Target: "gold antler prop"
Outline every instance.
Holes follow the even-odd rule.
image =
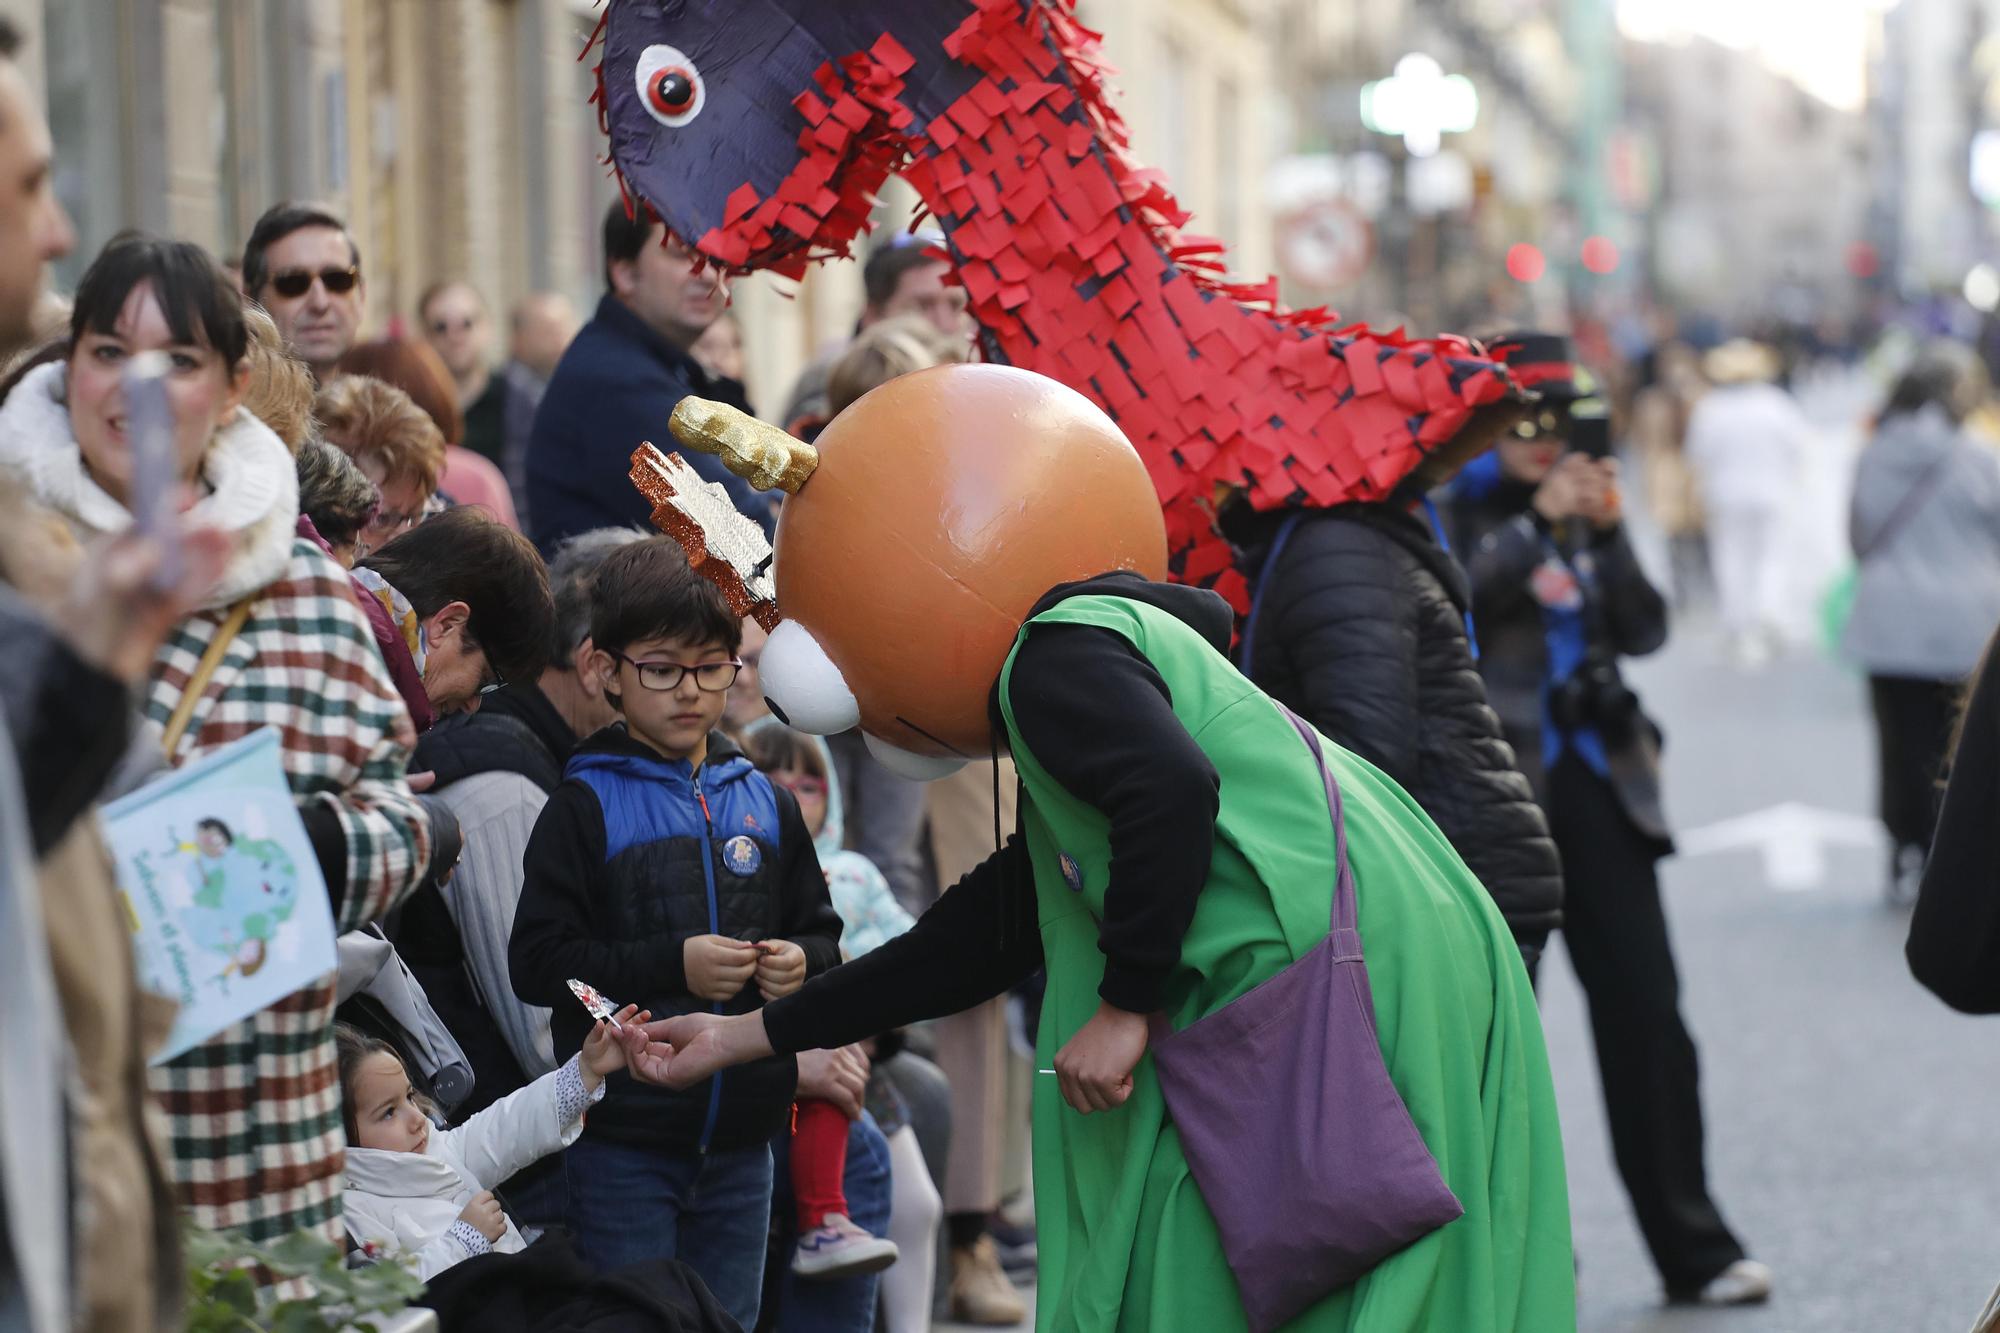
[[[783,431],[726,404],[691,396],[682,399],[670,415],[669,426],[674,436],[687,447],[719,457],[729,470],[760,490],[777,489],[796,495],[820,462],[817,451]]]

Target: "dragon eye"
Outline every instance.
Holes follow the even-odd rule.
[[[676,128],[687,124],[700,113],[705,101],[705,88],[693,61],[677,48],[661,44],[647,47],[640,55],[635,68],[636,89],[648,113],[658,122]]]

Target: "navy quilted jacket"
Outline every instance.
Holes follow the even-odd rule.
[[[841,925],[794,798],[774,787],[722,736],[711,736],[709,758],[699,769],[662,758],[615,725],[586,740],[569,760],[564,780],[546,804],[525,850],[523,888],[510,943],[509,968],[517,996],[552,1009],[552,1036],[558,1061],[579,1049],[593,1020],[566,987],[570,977],[587,982],[616,1003],[635,1003],[659,1018],[704,1008],[732,1014],[753,1011],[763,1003],[753,981],[724,1005],[712,1006],[687,993],[682,945],[692,935],[717,934],[747,941],[784,938],[803,947],[810,977],[837,963]],[[796,1064],[788,1055],[745,1065],[681,1092],[638,1083],[622,1072],[610,1076],[606,1098],[588,1117],[584,1133],[670,1152],[736,1149],[769,1140],[785,1124],[796,1083]]]

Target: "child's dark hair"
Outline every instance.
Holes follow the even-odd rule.
[[[744,733],[741,740],[744,753],[760,771],[768,773],[794,769],[825,782],[829,777],[824,752],[815,739],[785,726],[767,722]]]
[[[670,537],[658,536],[631,543],[609,556],[597,572],[591,591],[591,636],[597,649],[620,653],[636,641],[658,637],[674,638],[689,643],[714,643],[734,656],[741,646],[741,625],[718,588],[690,568],[680,545]]]
[[[358,1142],[357,1106],[353,1094],[354,1081],[362,1064],[376,1054],[388,1054],[407,1069],[402,1053],[391,1043],[345,1023],[336,1022],[334,1026],[337,1054],[337,1066],[341,1089],[343,1125],[350,1147]],[[435,1115],[434,1105],[420,1091],[412,1100],[427,1115]]]
[[[234,283],[209,253],[194,243],[160,239],[129,230],[112,237],[85,272],[77,288],[70,324],[72,348],[88,333],[115,334],[117,322],[133,289],[149,283],[172,337],[179,343],[208,346],[219,355],[226,371],[233,373],[245,358],[250,338],[240,293]]]
[[[225,841],[233,843],[233,834],[229,827],[222,821],[212,817],[198,820],[196,826],[197,833],[204,830],[212,830],[218,833]]]

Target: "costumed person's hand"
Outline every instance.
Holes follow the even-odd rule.
[[[177,537],[180,554],[179,576],[167,588],[154,587],[153,582],[165,555],[159,543],[131,529],[91,549],[78,572],[58,627],[78,655],[113,677],[133,684],[144,678],[166,633],[204,601],[221,577],[229,556],[230,538],[213,527],[184,527]]]
[[[1575,516],[1580,512],[1587,475],[1591,469],[1591,461],[1582,455],[1573,453],[1562,456],[1545,476],[1536,491],[1531,503],[1536,512],[1546,521],[1553,525]]]
[[[627,1067],[627,1049],[620,1037],[620,1029],[615,1029],[610,1022],[600,1019],[593,1026],[582,1045],[579,1064],[586,1092],[594,1092],[608,1074]],[[621,1028],[638,1028],[649,1020],[650,1014],[632,1005],[627,1005],[614,1016]]]
[[[1071,1107],[1082,1113],[1115,1109],[1128,1100],[1133,1088],[1132,1071],[1147,1050],[1149,1032],[1147,1017],[1101,1002],[1095,1014],[1057,1053],[1054,1064],[1063,1098]]]
[[[735,997],[757,972],[761,954],[755,944],[716,935],[697,935],[689,938],[684,945],[684,968],[689,994],[719,1004]]]
[[[759,956],[756,963],[755,976],[761,994],[767,1002],[795,993],[804,984],[807,966],[806,956],[801,946],[790,940],[774,939],[758,942]]]
[[[1593,462],[1582,487],[1578,512],[1599,531],[1608,532],[1622,522],[1622,497],[1619,485],[1619,465],[1616,459],[1606,458]]]
[[[648,1044],[630,1066],[635,1078],[681,1090],[707,1079],[724,1068],[773,1055],[773,1050],[764,1029],[762,1011],[730,1017],[711,1014],[692,1014],[640,1024],[633,1030],[643,1032]],[[635,1048],[628,1044],[628,1059]]]
[[[858,1119],[863,1111],[870,1061],[857,1045],[836,1049],[801,1052],[798,1056],[798,1095],[803,1098],[814,1098],[832,1103],[851,1120]]]
[[[472,1198],[459,1215],[459,1219],[471,1225],[491,1242],[498,1243],[505,1234],[506,1223],[503,1208],[492,1191],[482,1190]]]

